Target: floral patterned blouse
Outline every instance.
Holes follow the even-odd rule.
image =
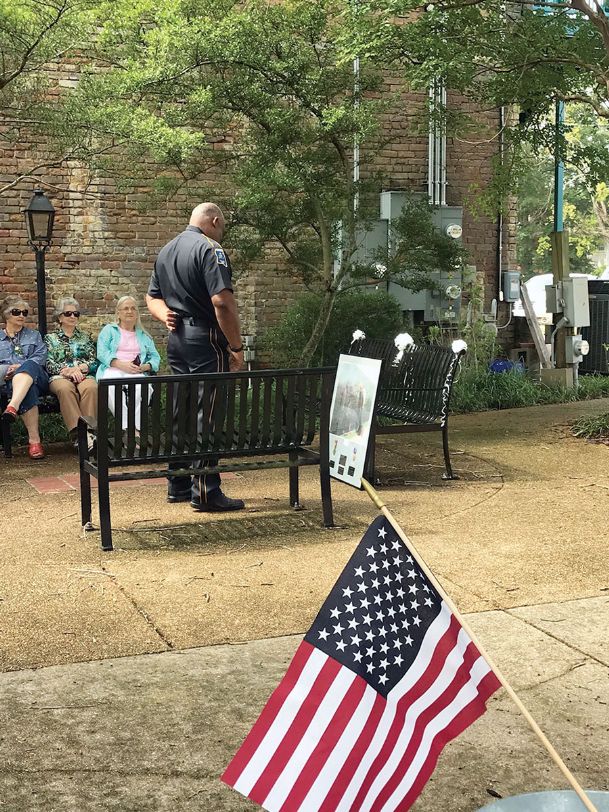
[[[67,366],[73,366],[84,363],[88,365],[89,369],[86,377],[94,377],[98,364],[96,356],[96,346],[91,336],[80,329],[76,327],[71,337],[67,336],[60,326],[56,331],[47,334],[44,339],[48,349],[47,369],[52,379],[60,377],[60,370]]]

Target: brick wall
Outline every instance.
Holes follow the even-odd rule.
[[[115,302],[122,294],[133,293],[141,304],[144,324],[159,338],[164,335],[164,328],[150,319],[144,306],[144,296],[156,254],[161,246],[185,226],[191,206],[198,202],[179,194],[156,210],[141,210],[148,197],[145,188],[132,195],[119,192],[112,178],[95,177],[92,181],[77,162],[44,169],[34,173],[40,179],[56,210],[53,245],[47,255],[48,322],[52,324],[52,303],[63,294],[76,296],[84,310],[83,326],[95,332],[113,316]],[[471,184],[485,185],[491,174],[490,158],[497,152],[498,112],[478,114],[481,130],[464,141],[448,140],[448,205],[464,205],[464,242],[484,282],[486,306],[497,296],[498,220],[475,216],[467,204]],[[426,100],[418,94],[406,94],[399,112],[386,117],[384,127],[385,144],[372,161],[361,151],[362,171],[381,168],[387,177],[386,188],[408,188],[425,193],[427,188],[427,136],[420,126],[420,114]],[[0,291],[23,293],[36,317],[35,256],[27,244],[22,211],[37,184],[34,178],[28,176],[0,195]],[[279,249],[270,248],[264,259],[253,264],[238,280],[236,291],[245,333],[259,335],[278,320],[302,288],[282,270],[284,257]],[[0,188],[52,156],[45,154],[45,144],[23,132],[18,142],[3,151],[0,168]],[[68,64],[59,71],[59,85],[77,80],[77,67]],[[504,228],[504,268],[507,266],[514,231]],[[449,103],[461,105],[472,112],[463,99],[451,98]],[[395,89],[388,78],[389,89]]]

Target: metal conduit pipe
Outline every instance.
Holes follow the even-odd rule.
[[[503,239],[504,221],[502,212],[500,208],[497,223],[498,234],[497,253],[497,301],[502,301],[502,279],[503,257]],[[499,153],[501,166],[503,165],[504,155],[504,137],[505,115],[505,109],[502,105],[499,110]]]
[[[441,165],[441,172],[439,180],[440,186],[440,205],[446,206],[447,190],[447,136],[445,119],[443,118],[440,127],[440,132],[439,137],[440,141]],[[447,95],[444,81],[439,80],[440,90],[440,102],[442,106],[442,112],[443,116],[446,108],[447,100]]]

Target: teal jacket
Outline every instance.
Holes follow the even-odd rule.
[[[100,363],[95,377],[99,380],[106,370],[110,367],[111,361],[117,357],[117,351],[120,341],[120,333],[118,324],[113,323],[105,325],[99,334],[97,342],[97,357]],[[141,364],[149,363],[153,372],[157,373],[160,365],[160,358],[151,336],[136,326],[136,336],[140,349],[140,356]]]

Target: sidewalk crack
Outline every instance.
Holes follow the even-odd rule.
[[[139,605],[135,599],[127,592],[118,579],[117,576],[107,570],[102,563],[101,568],[102,572],[111,580],[122,595],[133,607],[137,613],[141,616],[146,623],[162,641],[169,650],[174,650],[175,644],[167,637],[150,616],[143,607]]]

